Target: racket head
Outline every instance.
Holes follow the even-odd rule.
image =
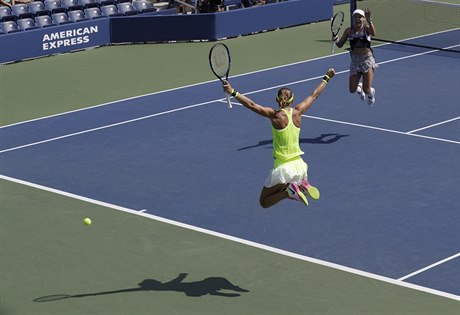
[[[331,22],[331,30],[333,37],[337,36],[343,24],[344,20],[344,12],[340,11],[339,10],[334,16]]]
[[[209,61],[210,67],[215,76],[223,82],[228,80],[228,76],[230,71],[231,63],[230,52],[228,48],[225,44],[221,43],[217,43],[211,47],[209,54]]]

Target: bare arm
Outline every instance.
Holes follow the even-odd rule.
[[[1,0],[0,1],[0,5],[3,6],[11,7],[11,4],[5,1]]]
[[[368,7],[365,11],[365,17],[368,23],[366,30],[369,35],[374,36],[376,35],[376,30],[374,25],[372,22],[372,17],[371,19],[372,13],[371,11]]]
[[[323,79],[317,86],[309,96],[302,101],[302,102],[295,106],[294,110],[299,112],[300,115],[306,112],[314,102],[324,90],[330,78],[332,78],[335,74],[335,70],[332,68],[330,68]]]
[[[340,38],[340,39],[336,37],[337,38],[333,38],[333,40],[337,46],[337,47],[341,48],[346,42],[350,35],[350,29],[349,27],[345,29],[345,30]]]
[[[258,104],[253,101],[249,98],[235,91],[232,87],[227,81],[223,86],[224,90],[225,91],[230,94],[240,103],[245,107],[256,113],[260,115],[268,118],[272,117],[275,113],[274,109],[270,107],[266,107]]]

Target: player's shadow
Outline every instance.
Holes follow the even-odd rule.
[[[41,297],[34,299],[35,302],[44,302],[53,301],[70,298],[81,298],[93,296],[133,292],[158,291],[172,291],[181,292],[190,297],[198,297],[206,295],[211,295],[227,297],[238,297],[243,292],[249,292],[249,291],[233,284],[225,278],[221,277],[212,277],[206,278],[200,281],[188,282],[182,282],[188,274],[186,273],[181,273],[174,279],[168,282],[163,283],[157,280],[151,279],[146,279],[139,283],[138,287],[109,291],[71,295],[61,294],[52,295]]]
[[[319,136],[315,138],[303,138],[299,139],[299,143],[302,144],[306,143],[311,144],[330,144],[335,142],[341,139],[341,138],[349,136],[350,135],[342,135],[335,133],[331,133],[327,134],[322,134]],[[239,151],[245,150],[261,146],[269,145],[273,143],[271,139],[269,140],[265,140],[259,141],[259,143],[254,145],[241,148],[237,149]]]

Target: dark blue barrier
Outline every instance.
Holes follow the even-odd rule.
[[[185,41],[203,39],[211,39],[215,37],[215,32],[214,27],[216,15],[224,13],[216,14],[201,14],[179,15],[143,15],[127,17],[115,17],[111,18],[111,43],[152,42],[175,41]]]
[[[292,0],[283,2],[223,12],[215,13],[184,15],[158,16],[141,15],[127,18],[121,17],[111,19],[111,43],[140,42],[177,41],[202,40],[214,40],[248,34],[261,31],[287,27],[330,19],[333,14],[333,0]]]
[[[91,21],[85,21],[57,26],[5,34],[0,36],[0,63],[5,63],[44,56],[56,54],[97,46],[109,44],[110,38],[109,19],[99,19]]]

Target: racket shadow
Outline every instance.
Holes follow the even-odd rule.
[[[238,297],[243,292],[249,292],[249,291],[233,284],[227,279],[223,277],[212,277],[206,278],[200,281],[188,282],[182,282],[188,274],[186,273],[181,273],[174,279],[168,282],[163,283],[157,280],[151,279],[146,279],[139,283],[137,287],[117,290],[80,294],[73,295],[61,294],[50,295],[37,298],[32,301],[37,302],[47,302],[67,299],[72,298],[82,298],[86,297],[124,293],[133,292],[158,291],[170,291],[181,292],[190,297],[198,297],[206,295],[213,295],[227,297]],[[221,290],[228,291],[223,293]]]
[[[322,134],[319,136],[315,138],[303,138],[299,139],[299,143],[304,144],[304,143],[311,144],[330,144],[338,141],[342,138],[344,137],[348,137],[350,135],[342,135],[335,133],[330,133],[326,134]],[[253,148],[272,144],[272,140],[268,140],[264,140],[258,142],[260,143],[254,145],[241,148],[238,149],[238,151],[241,151]],[[268,147],[272,149],[272,146]]]

